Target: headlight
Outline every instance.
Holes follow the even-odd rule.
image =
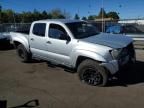
[[[114,49],[110,51],[111,54],[114,59],[118,59],[119,56],[122,50],[121,48],[117,49]]]

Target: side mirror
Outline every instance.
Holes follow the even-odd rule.
[[[67,34],[66,39],[68,42],[72,40],[71,39]]]
[[[67,42],[71,41],[71,38],[66,34],[60,34],[62,35],[58,38],[62,40],[66,40]]]

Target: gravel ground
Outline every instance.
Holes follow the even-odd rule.
[[[144,73],[143,69],[144,65],[144,50],[136,50],[137,62],[134,66],[130,66],[120,72],[119,77],[114,79],[110,81],[107,87],[99,87],[89,86],[80,82],[77,76],[77,73],[66,72],[63,68],[54,66],[52,67],[48,66],[46,62],[42,62],[24,63],[20,62],[16,54],[15,50],[1,50],[0,53],[0,100],[7,100],[7,106],[10,107],[20,105],[24,103],[33,99],[39,99],[40,106],[35,108],[144,108]]]

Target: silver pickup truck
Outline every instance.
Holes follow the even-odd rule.
[[[114,74],[119,71],[120,68],[129,63],[135,62],[135,52],[133,46],[133,42],[131,38],[120,35],[117,35],[117,36],[104,33],[100,33],[96,28],[89,23],[84,21],[78,20],[70,20],[64,19],[60,20],[54,19],[56,20],[43,20],[32,22],[30,30],[28,35],[25,31],[25,33],[21,33],[11,32],[12,42],[17,50],[18,55],[21,59],[23,62],[27,62],[34,58],[37,58],[52,62],[58,64],[66,66],[78,72],[79,77],[81,81],[91,85],[101,86],[105,86],[108,80],[109,76]]]

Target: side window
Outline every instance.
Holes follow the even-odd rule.
[[[38,36],[44,37],[45,36],[46,24],[44,23],[36,23],[35,25],[34,23],[33,30],[32,32],[34,32],[32,33]]]
[[[65,37],[67,34],[64,28],[59,25],[55,24],[50,24],[49,29],[49,37],[51,38],[58,39],[65,40]]]

